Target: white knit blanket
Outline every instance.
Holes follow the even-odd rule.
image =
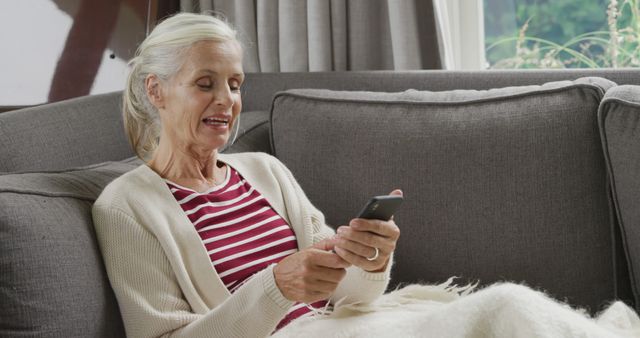
[[[523,286],[509,283],[494,285],[472,293],[474,286],[456,287],[450,280],[440,285],[410,285],[382,296],[373,303],[364,305],[337,305],[330,315],[321,315],[298,319],[276,333],[273,337],[391,337],[395,338],[416,337],[634,337],[640,337],[640,319],[636,313],[622,302],[615,302],[595,318],[590,317],[583,311],[573,309],[548,297],[542,293]]]

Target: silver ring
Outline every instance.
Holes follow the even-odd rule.
[[[365,258],[369,261],[373,261],[376,260],[379,256],[379,249],[377,248],[373,248],[375,249],[375,254],[371,257],[369,257]]]

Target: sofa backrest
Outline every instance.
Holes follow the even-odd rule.
[[[273,103],[271,124],[272,150],[291,170],[313,203],[326,214],[328,223],[336,226],[346,224],[369,197],[388,193],[396,187],[405,190],[405,203],[395,217],[403,233],[396,252],[393,284],[444,281],[451,276],[463,277],[461,282],[476,281],[486,284],[501,280],[524,282],[548,291],[554,296],[596,312],[616,296],[611,217],[607,192],[607,178],[597,122],[598,107],[605,91],[614,84],[604,79],[587,78],[579,80],[550,83],[540,86],[515,87],[483,91],[420,92],[412,90],[399,93],[341,92],[322,90],[292,90],[278,94]]]
[[[418,90],[443,91],[461,89],[471,89],[480,90],[513,86],[536,85],[551,81],[574,80],[583,77],[601,77],[606,78],[620,85],[625,84],[640,85],[640,69],[600,69],[542,70],[503,70],[481,71],[449,71],[435,70],[413,71],[373,71],[351,72],[327,72],[255,73],[247,74],[246,79],[242,87],[244,109],[248,111],[269,110],[274,95],[278,92],[290,89],[313,88],[324,89],[358,91],[397,92],[412,88]]]
[[[121,100],[121,92],[82,97],[41,106],[7,112],[0,115],[0,172],[54,170],[93,164],[101,162],[119,160],[133,156],[122,127]]]
[[[108,161],[115,161],[130,158],[133,154],[125,136],[122,122],[121,91],[72,99],[65,101],[8,112],[0,114],[0,172],[54,170],[75,167]],[[243,121],[241,134],[231,152],[254,150],[269,152],[267,116],[273,97],[277,92],[294,88],[320,88],[338,90],[361,90],[395,92],[410,89],[440,91],[456,89],[486,89],[510,86],[535,85],[557,80],[571,80],[586,76],[601,76],[620,84],[640,84],[640,69],[583,70],[521,70],[489,71],[406,71],[402,72],[380,71],[345,72],[263,73],[248,73],[242,89],[243,101]]]

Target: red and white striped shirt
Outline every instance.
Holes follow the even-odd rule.
[[[233,293],[253,275],[270,265],[278,262],[287,256],[298,251],[297,241],[295,235],[285,220],[279,216],[264,197],[256,190],[235,170],[227,165],[227,172],[224,182],[204,192],[200,193],[167,180],[166,181],[172,193],[198,232],[207,250],[213,266],[229,291]],[[305,304],[296,303],[276,328],[279,329],[295,319],[312,312]],[[327,301],[312,303],[310,307],[321,308],[326,305]]]

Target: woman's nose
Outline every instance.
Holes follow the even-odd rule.
[[[225,107],[226,108],[230,108],[233,104],[233,100],[231,90],[228,85],[224,85],[226,86],[220,86],[220,88],[217,92],[214,99],[216,105]]]

